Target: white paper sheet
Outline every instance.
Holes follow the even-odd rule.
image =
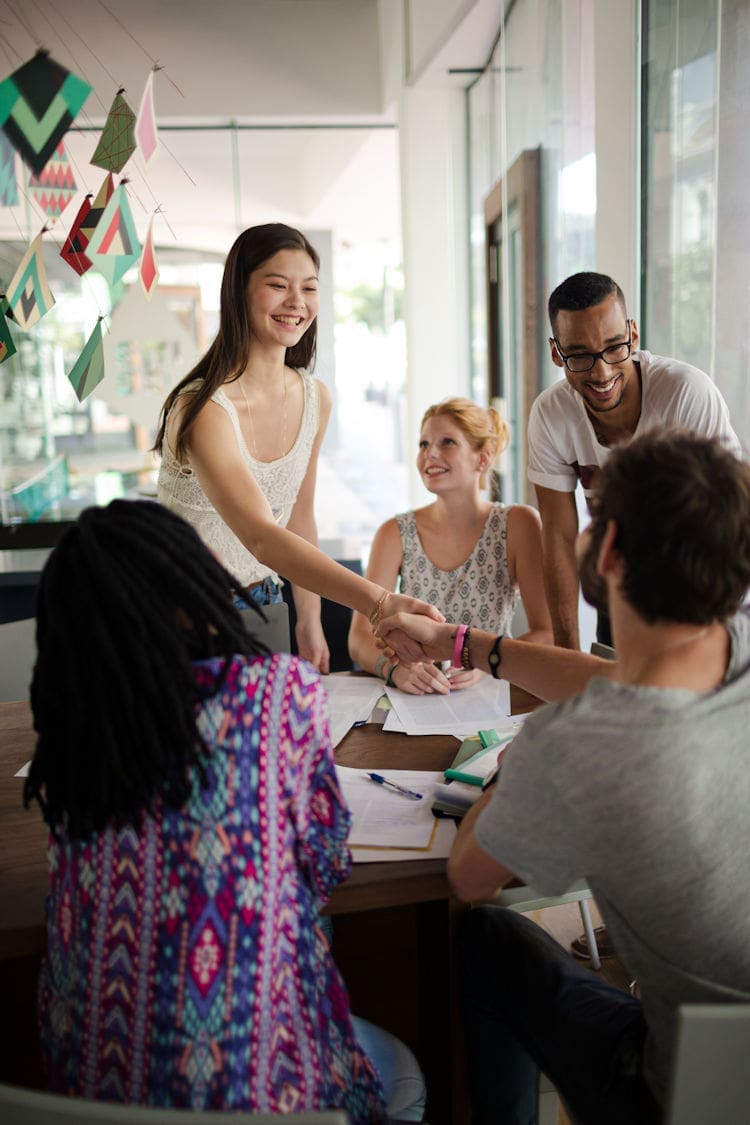
[[[28,776],[31,763],[31,760],[29,760],[13,775],[16,777],[26,777]]]
[[[432,859],[448,858],[453,845],[457,829],[456,822],[452,819],[438,819],[435,830],[431,847],[427,850],[412,849],[370,848],[359,846],[352,847],[353,863],[384,862],[403,860]]]
[[[328,698],[332,746],[337,746],[355,723],[367,721],[377,701],[383,693],[383,683],[379,679],[367,677],[339,676],[324,676],[323,682]]]
[[[422,849],[430,847],[436,820],[431,811],[432,797],[436,784],[443,779],[442,773],[431,771],[379,770],[382,775],[413,791],[422,793],[422,800],[413,800],[371,780],[366,770],[336,765],[337,775],[344,797],[352,812],[353,820],[348,842],[350,846],[361,845],[368,847]]]
[[[475,733],[480,729],[509,727],[512,722],[510,715],[510,691],[507,681],[498,681],[484,675],[478,682],[465,689],[454,691],[447,695],[433,694],[418,696],[408,694],[392,687],[385,689],[394,709],[384,725],[384,730],[400,730],[408,734],[450,734],[461,739]],[[400,727],[392,717],[395,712]]]

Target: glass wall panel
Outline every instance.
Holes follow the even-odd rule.
[[[643,103],[642,288],[642,334],[646,348],[693,363],[713,376],[727,400],[734,427],[746,447],[750,442],[750,390],[747,377],[750,330],[747,277],[750,260],[750,214],[747,207],[747,185],[750,174],[750,77],[746,66],[750,40],[750,7],[742,0],[646,0],[643,11],[644,67]]]

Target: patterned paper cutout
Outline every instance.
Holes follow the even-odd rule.
[[[122,89],[117,92],[113,101],[99,141],[90,162],[93,165],[119,173],[135,150],[136,144],[134,135],[136,115],[122,96]]]
[[[106,278],[111,286],[115,285],[140,256],[141,246],[138,239],[132,214],[124,187],[121,183],[115,190],[106,206],[103,214],[88,244],[87,254],[94,268]]]
[[[150,162],[159,150],[159,142],[153,103],[153,83],[154,71],[152,70],[147,78],[138,113],[135,128],[135,133],[137,142],[146,164]]]
[[[54,306],[55,300],[49,288],[41,250],[42,231],[30,245],[7,289],[6,297],[8,305],[7,314],[22,328],[28,330]]]
[[[18,194],[16,172],[15,150],[3,131],[0,129],[0,206],[8,207],[18,205]]]
[[[29,181],[32,196],[43,210],[51,217],[59,217],[77,190],[72,168],[62,141],[57,147],[53,156],[38,176],[32,174]]]
[[[40,51],[29,61],[0,83],[0,122],[8,138],[34,172],[40,173],[83,105],[92,87],[81,79],[50,59],[46,51]]]
[[[85,197],[61,251],[60,256],[81,276],[91,268],[92,264],[85,251],[108,202],[114,191],[113,177],[110,173],[104,180],[92,205],[90,194]]]
[[[150,299],[157,284],[159,275],[159,271],[156,263],[153,242],[153,229],[154,215],[152,215],[144,243],[139,272],[141,284],[147,299]]]
[[[68,376],[70,382],[80,403],[97,387],[104,377],[104,361],[100,318],[82,352]]]
[[[16,353],[16,348],[11,336],[9,324],[6,318],[7,304],[6,300],[0,300],[0,365]]]

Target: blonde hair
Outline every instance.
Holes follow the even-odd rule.
[[[490,451],[490,465],[501,451],[506,449],[510,439],[510,428],[493,407],[483,408],[471,400],[461,397],[450,397],[428,407],[420,423],[420,430],[430,418],[445,415],[452,419],[459,427],[470,444],[477,452]],[[480,484],[483,489],[487,485],[487,470],[481,474]]]

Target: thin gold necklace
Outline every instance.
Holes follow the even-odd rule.
[[[281,452],[279,457],[283,457],[287,451],[287,385],[286,366],[283,370],[282,420],[281,439]],[[241,378],[238,380],[245,405],[250,424],[253,449],[253,453],[255,460],[259,460],[257,444],[252,411],[250,409],[244,386]]]

